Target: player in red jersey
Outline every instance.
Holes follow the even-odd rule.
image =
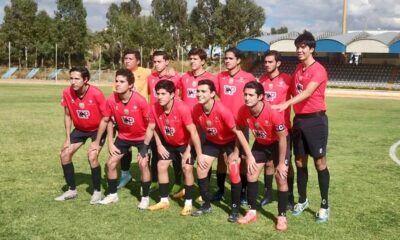
[[[202,155],[199,137],[195,126],[192,121],[191,113],[189,107],[179,99],[175,98],[175,86],[173,82],[168,80],[160,80],[155,87],[158,98],[158,102],[152,105],[151,109],[150,121],[146,133],[144,141],[146,148],[154,134],[156,140],[159,155],[158,168],[159,189],[161,198],[160,202],[149,207],[149,210],[156,210],[169,208],[170,204],[168,199],[169,185],[168,168],[171,162],[180,162],[184,174],[185,192],[185,203],[181,215],[186,216],[192,214],[192,204],[194,177],[193,176],[193,167],[195,159],[191,157],[191,144],[193,144],[197,154],[198,159],[202,159]],[[147,150],[144,148],[140,153],[140,158],[147,159]],[[156,126],[160,134],[155,134]]]
[[[238,118],[238,125],[243,128],[248,127],[255,137],[255,141],[252,148],[252,153],[255,160],[250,159],[247,163],[248,169],[247,177],[248,179],[248,198],[250,209],[245,216],[239,219],[237,223],[246,224],[256,221],[256,198],[258,190],[258,178],[264,167],[267,162],[272,161],[276,170],[276,180],[278,188],[278,215],[276,229],[283,231],[287,229],[286,208],[288,197],[287,175],[288,167],[288,157],[286,136],[287,132],[283,115],[273,110],[268,102],[263,101],[264,95],[264,89],[260,83],[254,81],[246,84],[244,88],[244,93],[245,105],[240,108]]]
[[[206,135],[206,139],[202,146],[204,159],[198,161],[198,166],[197,171],[200,193],[204,202],[201,208],[191,215],[198,216],[211,212],[210,200],[208,191],[209,187],[208,173],[214,159],[223,154],[227,154],[228,156],[226,164],[228,165],[231,182],[231,189],[232,209],[228,219],[231,222],[236,222],[239,216],[240,196],[241,191],[240,164],[239,150],[235,143],[237,139],[243,148],[247,157],[254,160],[250,148],[246,139],[243,134],[236,126],[235,120],[231,111],[220,102],[215,100],[216,90],[214,83],[210,80],[202,80],[198,82],[197,94],[199,103],[193,108],[193,119],[199,131],[203,131]]]
[[[292,105],[295,113],[293,124],[293,144],[295,159],[297,170],[297,181],[299,197],[299,201],[294,208],[293,215],[297,216],[310,206],[307,197],[306,192],[308,177],[308,170],[307,166],[309,154],[313,159],[317,172],[321,198],[320,208],[316,215],[316,222],[321,223],[328,221],[330,212],[328,202],[328,198],[330,175],[327,167],[326,152],[328,137],[328,119],[326,115],[325,93],[328,77],[325,68],[318,62],[314,59],[313,55],[315,51],[316,42],[313,36],[310,32],[304,31],[304,33],[298,36],[295,41],[297,55],[301,63],[297,66],[293,75],[292,92],[293,98],[285,102],[273,107],[282,112]]]
[[[244,103],[242,95],[244,85],[248,82],[256,80],[252,74],[242,70],[240,64],[243,57],[241,51],[234,47],[225,50],[224,63],[226,70],[217,75],[217,80],[218,84],[217,89],[217,93],[219,93],[220,100],[227,108],[231,110],[234,115],[235,119],[237,119],[238,110]],[[224,185],[226,174],[226,168],[224,163],[220,157],[218,162],[217,173],[217,178],[218,190],[213,196],[212,200],[221,200],[224,194]],[[241,169],[242,187],[241,203],[243,204],[247,203],[245,195],[246,191],[246,167],[243,160],[242,163]],[[248,132],[244,132],[247,139],[248,137]]]
[[[278,51],[272,50],[265,53],[263,57],[264,61],[265,73],[260,77],[259,82],[263,85],[265,92],[265,100],[272,104],[278,104],[289,100],[291,95],[290,88],[292,79],[290,75],[279,71],[279,68],[281,64],[281,55]],[[264,176],[265,191],[264,196],[260,203],[260,207],[272,202],[272,187],[274,168],[272,161],[266,163],[266,166]],[[294,172],[290,157],[289,160],[288,183],[289,190],[288,197],[288,203],[287,210],[293,210],[294,204],[293,188],[294,180]],[[285,125],[289,133],[287,137],[287,149],[289,152],[289,156],[291,156],[291,134],[290,107],[283,112],[285,121]]]
[[[117,167],[124,154],[127,154],[132,146],[136,147],[140,152],[144,147],[143,140],[148,123],[149,107],[145,98],[134,90],[134,76],[131,71],[125,69],[121,69],[116,72],[115,83],[115,92],[107,99],[105,111],[99,129],[99,133],[104,133],[107,128],[110,157],[107,162],[107,178],[109,190],[109,194],[103,200],[98,203],[103,204],[116,203],[119,199],[117,193]],[[147,160],[140,159],[138,161],[141,174],[141,184],[143,196],[138,207],[140,209],[147,209],[149,202],[150,172]],[[114,143],[113,140],[111,118],[114,119],[118,129],[118,135]],[[96,141],[92,143],[91,147],[94,151],[98,149],[100,140],[98,136]]]
[[[64,89],[61,104],[65,108],[64,119],[64,123],[66,134],[66,139],[62,147],[60,155],[62,167],[68,190],[54,200],[63,201],[77,197],[77,192],[76,188],[74,166],[72,162],[72,157],[79,148],[90,138],[94,141],[96,139],[98,127],[104,111],[105,99],[103,93],[96,87],[89,85],[90,73],[85,67],[75,67],[69,70],[71,86]],[[97,204],[101,199],[101,168],[98,161],[98,151],[92,151],[88,150],[88,159],[92,174],[92,179],[94,191],[90,201],[91,204]],[[102,136],[101,146],[104,142],[105,136]],[[71,132],[72,123],[76,129]]]

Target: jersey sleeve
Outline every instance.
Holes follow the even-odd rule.
[[[225,107],[221,107],[220,110],[221,115],[224,122],[228,127],[230,129],[234,128],[236,125],[236,123],[233,115],[231,111],[230,111],[226,108]]]
[[[96,100],[100,110],[101,113],[104,117],[105,113],[104,115],[106,104],[106,100],[103,93],[99,90],[97,94],[96,95]]]
[[[155,118],[156,118],[155,113],[155,108],[156,107],[152,106],[148,108],[150,108],[148,115],[149,121],[148,119],[149,123],[155,124],[156,123]]]
[[[316,83],[321,84],[323,82],[327,81],[327,74],[325,70],[326,69],[321,68],[316,69],[318,70],[313,71],[313,74],[310,80],[310,82],[318,82]]]
[[[280,113],[275,110],[271,110],[271,112],[272,122],[276,132],[284,131],[288,131],[287,130],[285,126],[285,122],[284,119],[283,114]]]
[[[144,121],[145,123],[149,123],[149,119],[151,114],[151,111],[150,106],[145,100],[144,98],[141,102],[140,100],[140,106],[143,116]]]
[[[180,112],[181,117],[183,122],[185,126],[192,124],[193,122],[191,114],[189,107],[188,107],[183,103],[180,108],[179,110]]]
[[[63,107],[67,107],[67,100],[65,91],[63,91],[63,96],[62,94],[60,105]]]
[[[237,120],[237,125],[241,127],[247,127],[247,124],[245,120],[244,107],[243,105],[239,110],[237,119],[236,122]]]
[[[114,114],[112,113],[113,101],[111,100],[111,96],[110,98],[106,100],[106,102],[105,107],[103,112],[103,116],[108,117],[110,117]]]
[[[199,125],[200,124],[199,120],[200,114],[199,109],[200,111],[199,106],[200,105],[195,105],[192,112],[193,123],[196,125]]]

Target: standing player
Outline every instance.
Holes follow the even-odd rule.
[[[139,159],[143,158],[146,159],[147,148],[151,138],[152,138],[157,126],[157,130],[162,134],[154,134],[159,152],[158,171],[159,189],[161,198],[160,202],[149,207],[149,210],[156,210],[169,208],[170,204],[168,199],[169,187],[168,166],[173,162],[179,162],[182,168],[184,174],[185,190],[185,203],[181,215],[186,216],[192,214],[192,208],[193,186],[194,182],[193,171],[194,160],[191,156],[191,143],[194,145],[198,158],[202,160],[202,155],[199,137],[195,126],[192,121],[190,110],[181,100],[175,98],[175,86],[173,82],[168,80],[161,80],[154,86],[158,97],[158,102],[152,105],[151,109],[150,121],[146,133],[144,142],[146,147],[140,153]]]
[[[282,114],[272,110],[270,104],[263,100],[264,94],[264,89],[260,83],[254,81],[246,84],[244,88],[244,93],[245,105],[239,110],[238,125],[243,128],[248,127],[255,137],[255,141],[252,148],[252,153],[256,160],[248,159],[247,163],[248,169],[247,177],[248,179],[248,198],[250,209],[245,216],[239,219],[237,223],[246,224],[256,221],[256,200],[258,189],[258,176],[263,170],[264,166],[267,162],[272,161],[276,169],[276,180],[278,188],[278,214],[276,226],[277,230],[283,231],[287,229],[286,208],[288,197],[287,175],[288,167],[288,157],[286,137],[287,133],[285,126],[285,122]]]
[[[297,66],[293,75],[292,92],[293,98],[285,102],[273,107],[281,111],[286,110],[289,106],[293,105],[295,116],[293,122],[293,142],[294,152],[297,170],[297,181],[299,197],[299,201],[294,208],[293,215],[298,216],[309,207],[309,203],[306,192],[308,177],[308,170],[307,166],[308,160],[308,155],[313,157],[315,166],[317,171],[321,198],[320,208],[316,215],[316,222],[321,223],[328,221],[329,215],[328,195],[330,176],[327,166],[326,151],[328,136],[328,119],[325,113],[326,109],[325,100],[325,91],[327,84],[328,77],[325,68],[318,62],[314,59],[313,55],[315,50],[316,42],[312,34],[305,30],[304,33],[298,36],[295,41],[297,55],[301,63]]]
[[[234,116],[237,120],[238,110],[244,103],[242,95],[244,85],[248,82],[256,80],[252,74],[242,70],[240,64],[243,57],[241,51],[236,48],[230,48],[225,51],[224,63],[226,70],[217,75],[218,88],[216,92],[219,92],[221,103],[231,110]],[[226,168],[224,163],[219,158],[217,173],[217,182],[219,190],[214,195],[212,200],[217,201],[221,200],[224,194],[224,185],[226,174]],[[243,204],[247,203],[245,196],[247,183],[245,161],[242,161],[241,171],[242,187],[241,203]],[[244,132],[247,139],[248,137],[248,132]]]
[[[104,110],[105,100],[103,93],[96,87],[89,85],[90,73],[85,67],[74,67],[69,71],[71,86],[64,89],[61,105],[64,107],[64,123],[66,134],[66,139],[62,147],[60,155],[62,167],[68,190],[54,200],[61,201],[76,198],[77,194],[75,178],[74,166],[72,162],[72,157],[79,148],[90,138],[94,141],[96,138],[99,125]],[[98,161],[98,156],[99,151],[88,151],[88,161],[91,168],[93,186],[94,190],[90,203],[95,204],[101,200],[101,168]],[[103,146],[105,137],[103,136],[99,144]],[[72,123],[76,129],[71,132]]]
[[[193,108],[193,115],[194,121],[198,129],[206,133],[206,139],[202,146],[202,150],[204,155],[204,159],[198,161],[198,166],[197,170],[200,193],[204,202],[201,208],[191,215],[198,216],[211,212],[211,208],[208,187],[209,182],[207,176],[212,163],[215,158],[225,153],[229,156],[226,164],[228,165],[231,184],[232,211],[227,221],[236,222],[239,217],[240,195],[241,191],[240,170],[240,163],[239,150],[234,141],[238,140],[243,148],[249,160],[254,161],[250,148],[247,141],[242,132],[238,130],[232,112],[219,101],[215,101],[216,89],[212,80],[202,80],[198,82],[197,94],[199,103]]]
[[[116,72],[115,83],[115,93],[107,99],[104,116],[100,124],[99,130],[99,134],[104,132],[107,128],[109,148],[110,155],[107,164],[107,171],[109,194],[103,200],[98,203],[103,204],[116,203],[119,199],[117,193],[117,166],[124,155],[128,153],[131,147],[135,146],[139,153],[144,147],[144,137],[148,122],[149,108],[146,99],[133,89],[135,79],[131,71],[125,69],[121,69]],[[141,175],[141,184],[143,196],[138,207],[140,209],[146,209],[149,204],[150,173],[147,158],[146,160],[140,159],[139,164]],[[118,135],[114,143],[112,134],[113,130],[110,122],[112,116],[118,128]],[[96,140],[91,147],[94,150],[98,149],[100,139],[98,136]]]
[[[281,63],[281,54],[277,51],[273,50],[265,53],[263,58],[264,60],[265,73],[260,78],[259,82],[263,85],[265,92],[265,100],[272,104],[278,104],[287,101],[290,97],[291,76],[285,73],[281,73],[279,70]],[[272,202],[272,186],[274,169],[272,161],[268,161],[266,165],[264,176],[265,190],[264,197],[260,203],[260,207]],[[293,167],[289,158],[288,187],[289,188],[288,199],[288,209],[293,210],[294,204],[293,188],[294,180],[294,176]],[[289,153],[289,157],[291,156],[290,132],[291,126],[290,115],[291,109],[287,108],[284,114],[285,125],[288,130],[287,143]]]
[[[148,91],[147,80],[148,76],[151,74],[151,70],[140,66],[141,62],[141,56],[139,51],[130,49],[126,49],[124,52],[124,64],[125,68],[132,72],[134,76],[134,87],[137,93],[144,97],[147,101],[149,97]],[[124,154],[121,160],[121,175],[118,186],[117,188],[121,188],[131,181],[132,177],[129,171],[132,159],[132,153],[133,152],[129,151]],[[156,168],[154,172],[156,173]]]

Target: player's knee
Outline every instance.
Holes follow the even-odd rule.
[[[327,168],[327,165],[324,157],[317,159],[314,161],[315,165],[315,168],[319,171],[321,171]]]
[[[157,170],[160,172],[166,171],[169,165],[167,162],[168,161],[158,161],[157,166]]]
[[[185,174],[191,174],[193,171],[193,166],[189,164],[185,164],[182,168],[182,170],[184,173]]]
[[[229,166],[229,175],[231,183],[236,184],[240,182],[241,181],[240,176],[240,168],[239,164],[235,163],[230,163]]]
[[[64,165],[70,163],[71,161],[72,155],[69,150],[65,149],[62,152],[61,150],[60,157],[61,161]]]
[[[139,164],[139,168],[142,170],[147,169],[149,166],[147,161],[141,161]]]
[[[117,166],[117,162],[115,160],[111,159],[110,158],[107,162],[107,166],[108,170],[115,170]]]
[[[296,158],[295,162],[297,167],[306,167],[307,165],[307,157],[305,156],[300,157]]]
[[[286,178],[284,179],[278,174],[275,175],[277,185],[279,189],[280,189],[286,186],[287,188],[287,180]]]

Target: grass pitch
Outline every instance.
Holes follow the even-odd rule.
[[[400,113],[400,102],[389,100],[328,98],[329,129],[328,164],[331,174],[330,201],[331,217],[328,223],[319,225],[314,222],[314,213],[318,210],[320,198],[316,173],[311,160],[309,164],[309,174],[308,193],[312,208],[299,217],[288,216],[289,230],[284,233],[279,233],[274,230],[274,222],[277,209],[277,201],[258,212],[258,219],[255,224],[243,226],[227,223],[229,208],[226,203],[213,205],[213,213],[207,216],[196,218],[179,216],[183,201],[172,201],[171,209],[157,212],[141,211],[135,209],[139,199],[139,182],[133,182],[119,192],[120,202],[109,206],[95,206],[89,205],[91,190],[90,170],[86,157],[87,143],[74,158],[74,162],[79,195],[77,199],[64,202],[57,202],[53,200],[65,187],[58,155],[61,145],[65,138],[63,126],[63,111],[59,103],[63,86],[0,84],[0,222],[0,239],[272,239],[398,239],[400,224],[400,167],[391,160],[388,153],[390,146],[400,139],[399,117]],[[107,149],[103,149],[100,160],[103,167],[107,158]],[[138,180],[138,170],[136,162],[130,170]],[[158,194],[153,192],[151,202],[158,201]],[[226,183],[227,191],[225,196],[229,202],[229,184]],[[106,95],[110,95],[110,87],[103,87]],[[215,189],[215,175],[213,175],[212,191]],[[103,190],[107,187],[103,179]]]

